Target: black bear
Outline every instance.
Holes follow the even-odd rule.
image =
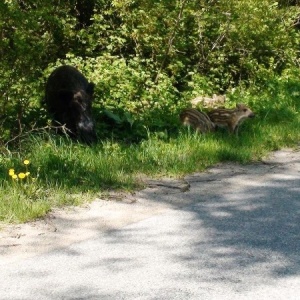
[[[81,72],[79,72],[76,68],[67,65],[63,65],[54,70],[49,77],[46,84],[45,95],[45,103],[48,111],[52,116],[55,122],[66,127],[70,135],[85,143],[90,144],[96,141],[96,136],[95,127],[91,112],[94,89],[94,84],[88,81]]]

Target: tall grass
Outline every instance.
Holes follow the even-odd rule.
[[[300,105],[296,94],[289,96],[288,89],[285,94],[279,96],[285,101],[268,103],[267,95],[245,97],[244,102],[252,102],[252,106],[257,115],[255,119],[247,121],[241,126],[238,137],[228,134],[227,130],[205,135],[199,135],[186,128],[180,128],[178,134],[163,139],[154,134],[149,134],[148,138],[139,143],[127,145],[112,139],[105,140],[91,147],[87,147],[63,137],[46,134],[42,135],[32,135],[23,142],[21,150],[15,153],[4,152],[0,156],[0,221],[7,222],[22,222],[43,216],[53,207],[57,206],[77,204],[94,199],[98,195],[108,190],[131,190],[139,188],[138,175],[143,174],[156,177],[165,176],[179,177],[192,172],[201,171],[219,162],[230,161],[235,161],[243,164],[260,159],[270,151],[297,145],[300,140],[300,118],[299,109]],[[23,159],[28,159],[31,163],[27,166],[31,174],[24,179],[13,180],[8,173],[9,169],[14,168],[16,173],[24,171]]]

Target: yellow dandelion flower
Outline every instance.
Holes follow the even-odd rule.
[[[24,179],[26,177],[25,173],[22,172],[18,174],[18,176],[20,179]]]
[[[17,179],[18,177],[15,173],[13,176],[12,174],[12,179]]]
[[[9,176],[13,176],[15,173],[14,174],[14,169],[9,169]]]
[[[30,172],[26,172],[25,175],[28,176],[30,175]]]
[[[26,165],[27,165],[31,162],[28,160],[24,160],[23,164],[24,163]]]

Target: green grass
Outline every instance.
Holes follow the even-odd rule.
[[[53,208],[68,205],[76,205],[91,200],[109,190],[133,190],[141,187],[137,179],[140,174],[155,177],[167,176],[172,177],[179,177],[192,172],[201,171],[219,162],[232,161],[244,164],[260,159],[269,152],[284,147],[295,147],[300,140],[300,119],[298,99],[297,94],[292,102],[287,96],[286,105],[282,104],[278,106],[270,104],[265,107],[254,97],[251,98],[257,115],[255,119],[246,121],[240,128],[238,137],[229,134],[225,130],[213,134],[199,135],[185,128],[180,128],[178,133],[168,138],[160,138],[155,134],[149,134],[148,138],[139,143],[128,145],[112,140],[105,140],[91,147],[84,146],[62,137],[47,134],[41,135],[32,135],[22,142],[20,150],[14,152],[4,151],[0,156],[0,221],[7,223],[23,222],[41,217]],[[14,168],[16,173],[20,172],[29,171],[30,175],[25,179],[13,180],[8,173],[9,168]],[[24,159],[30,160],[28,167],[23,164]]]

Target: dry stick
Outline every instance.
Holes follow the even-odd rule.
[[[226,15],[227,21],[225,32],[221,33],[213,44],[212,47],[206,56],[205,58],[204,55],[204,51],[202,51],[202,55],[204,59],[204,61],[206,61],[208,57],[209,53],[211,53],[222,41],[226,36],[227,32],[228,33],[230,25],[230,19],[231,13],[226,13],[228,12],[224,13]],[[200,39],[202,38],[202,34],[200,33],[199,32],[199,37]],[[201,57],[198,63],[199,66],[200,64]],[[200,43],[200,41],[199,40],[199,45]]]
[[[168,41],[168,46],[165,52],[163,60],[158,71],[154,82],[157,83],[158,81],[159,75],[161,74],[162,70],[164,67],[171,48],[173,44],[173,41],[176,35],[176,30],[177,32],[178,25],[181,20],[183,13],[184,7],[187,1],[189,0],[183,0],[181,4],[181,7],[174,27],[170,37]]]
[[[22,129],[18,135],[17,135],[5,143],[4,146],[7,147],[8,145],[9,144],[14,141],[21,137],[23,137],[30,134],[31,133],[35,132],[48,130],[53,129],[58,129],[62,130],[64,134],[67,134],[67,132],[71,132],[70,130],[65,127],[65,125],[59,126],[52,126],[48,125],[44,127],[37,128],[33,128],[35,124],[34,124],[31,130],[27,131],[24,134]]]

